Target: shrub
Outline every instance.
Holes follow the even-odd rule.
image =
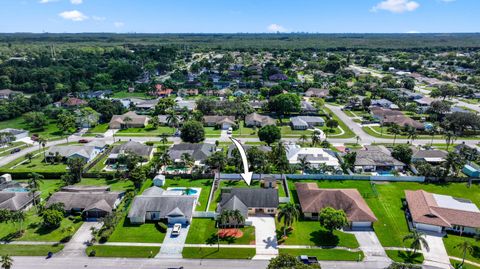
[[[167,231],[168,227],[165,223],[161,222],[157,222],[156,225],[157,228],[160,232],[165,233]]]
[[[95,257],[96,255],[96,251],[95,250],[91,250],[89,254],[89,257]]]
[[[44,211],[42,216],[43,218],[43,226],[51,229],[59,227],[63,219],[63,213],[57,210],[52,209],[48,209]]]

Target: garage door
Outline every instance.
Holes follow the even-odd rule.
[[[419,230],[421,230],[431,232],[441,233],[442,231],[442,227],[430,225],[426,224],[416,223],[415,227]]]
[[[360,229],[371,228],[372,224],[371,222],[352,222],[352,229]]]

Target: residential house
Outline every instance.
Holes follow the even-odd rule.
[[[406,201],[408,208],[407,215],[416,229],[429,232],[441,233],[447,231],[457,232],[461,234],[477,234],[477,229],[480,228],[480,211],[476,205],[471,201],[463,198],[458,198],[450,196],[430,193],[423,190],[405,190]]]
[[[412,163],[419,162],[421,161],[433,164],[439,164],[444,162],[448,154],[446,151],[440,150],[416,150],[416,148],[413,152],[412,159]]]
[[[131,224],[142,224],[148,221],[154,221],[156,222],[166,220],[167,223],[171,225],[179,223],[183,225],[188,225],[191,221],[196,202],[196,198],[194,196],[186,195],[169,195],[168,192],[158,187],[154,186],[144,191],[142,195],[136,196],[133,200],[128,216]]]
[[[424,98],[414,100],[415,104],[416,102],[419,110],[419,112],[423,113],[427,111],[430,107],[434,99],[433,99],[429,97],[422,97]]]
[[[371,106],[374,107],[378,107],[382,108],[395,110],[400,108],[392,102],[386,99],[373,99],[375,100],[371,100]]]
[[[401,111],[393,110],[381,107],[370,107],[371,115],[382,124],[386,125],[390,125],[395,124],[401,127],[409,126],[414,128],[418,130],[422,130],[425,129],[425,125],[404,115]]]
[[[182,154],[189,154],[193,159],[196,165],[203,165],[208,157],[214,153],[216,148],[214,144],[204,143],[181,143],[179,144],[174,144],[168,151],[169,156],[171,160],[175,163],[182,163]]]
[[[204,116],[203,119],[204,125],[210,127],[217,127],[223,130],[226,130],[230,128],[236,127],[237,125],[235,121],[235,117],[233,116]]]
[[[192,111],[196,109],[197,105],[195,100],[183,100],[182,98],[178,97],[174,100],[176,100],[176,104],[174,109],[177,111],[181,111],[185,109],[189,111]]]
[[[264,100],[253,100],[255,101],[250,101],[249,103],[252,108],[256,110],[259,110],[264,108],[267,103],[268,105],[268,101]]]
[[[268,189],[264,188],[221,188],[221,200],[217,208],[217,212],[220,213],[226,210],[239,210],[245,219],[249,216],[254,216],[257,214],[261,214],[276,215],[279,203],[278,190],[271,188]]]
[[[290,144],[286,146],[287,158],[291,165],[295,165],[299,164],[301,159],[305,157],[312,168],[317,168],[324,165],[332,168],[338,170],[340,167],[339,161],[335,155],[331,150],[319,148],[302,148],[301,146],[294,144]]]
[[[318,113],[318,110],[311,102],[307,101],[302,101],[301,104],[301,113],[303,114],[310,115],[314,114],[313,115]]]
[[[199,90],[197,89],[182,89],[178,91],[178,95],[181,96],[197,96],[199,94]]]
[[[330,207],[338,210],[342,210],[346,213],[350,228],[354,230],[359,229],[372,228],[377,219],[373,212],[369,207],[357,189],[320,189],[316,183],[295,183],[296,190],[302,212],[305,218],[314,220],[318,220],[319,212],[326,207]]]
[[[314,128],[317,126],[324,126],[325,122],[325,121],[322,117],[312,116],[298,116],[294,117],[290,117],[290,121],[293,130],[306,130],[310,128]]]
[[[315,97],[324,98],[328,96],[329,95],[329,91],[328,89],[310,88],[305,92],[305,96],[308,97]]]
[[[134,154],[141,157],[144,161],[146,161],[150,160],[153,156],[154,151],[154,147],[152,146],[148,146],[138,142],[133,141],[129,141],[125,143],[120,145],[118,145],[113,147],[107,160],[108,163],[115,163],[120,155],[130,154]]]
[[[2,141],[3,143],[7,143],[19,140],[25,138],[26,138],[29,136],[29,132],[25,130],[20,129],[6,128],[1,130],[0,129],[0,133],[7,133],[12,135],[12,137],[11,138],[5,137],[6,141]]]
[[[135,103],[135,111],[136,111],[140,113],[146,113],[154,110],[159,101],[159,99],[153,99],[151,100],[142,100],[139,102]]]
[[[96,91],[93,91],[83,92],[79,94],[79,97],[83,98],[92,99],[104,99],[108,96],[112,94],[112,91],[110,90],[100,90]]]
[[[60,157],[64,162],[68,159],[77,158],[83,159],[87,163],[91,161],[103,151],[106,146],[105,142],[100,141],[96,141],[83,145],[58,145],[50,147],[46,152],[45,156],[47,161],[57,160],[55,158]]]
[[[279,74],[274,74],[269,76],[269,80],[272,81],[284,81],[288,79],[288,76],[282,73],[277,73]]]
[[[243,149],[248,152],[253,146],[263,152],[267,153],[272,151],[272,148],[268,146],[263,145],[259,145],[255,146],[247,144],[242,144]],[[233,152],[238,152],[238,151],[237,147],[233,144],[231,144],[228,148],[227,152],[227,156],[228,158],[232,158],[234,157]],[[239,156],[238,154],[237,156]]]
[[[149,94],[153,96],[160,97],[166,97],[170,96],[173,92],[173,90],[171,89],[169,89],[160,84],[156,84],[153,91],[152,90]]]
[[[121,115],[113,115],[111,120],[109,123],[109,128],[112,129],[116,129],[137,128],[143,128],[148,124],[149,118],[148,116],[143,115],[139,115],[136,113],[132,111],[131,111]]]
[[[88,104],[88,102],[82,99],[77,98],[73,97],[68,97],[70,98],[66,98],[54,104],[58,107],[68,107],[66,108],[73,107],[84,106]]]
[[[406,165],[404,163],[399,161],[392,157],[390,152],[386,147],[382,146],[378,146],[368,145],[364,148],[366,149],[356,150],[353,151],[356,152],[356,158],[354,166],[354,170],[358,172],[390,172],[394,170],[398,171],[402,171]]]
[[[276,125],[276,120],[269,116],[257,114],[258,113],[250,113],[252,114],[248,114],[245,118],[245,126],[250,127],[263,127],[269,125]]]
[[[4,191],[0,191],[0,209],[4,209],[12,211],[28,210],[32,205],[35,200],[39,202],[41,192],[36,192],[33,194],[29,192],[16,192],[8,191],[2,190]]]
[[[9,99],[10,97],[11,96],[16,94],[20,94],[22,93],[18,91],[14,91],[9,89],[4,89],[0,90],[0,99]]]
[[[65,211],[70,214],[81,213],[84,218],[88,220],[96,220],[104,217],[114,211],[120,203],[123,197],[123,193],[107,191],[105,189],[101,188],[86,186],[68,186],[70,187],[64,188],[60,191],[53,194],[48,200],[46,206],[47,208],[53,204],[62,203]]]

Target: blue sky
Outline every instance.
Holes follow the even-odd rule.
[[[233,33],[246,32],[251,33],[280,32],[350,33],[463,32],[480,32],[480,1],[476,0],[0,0],[0,32],[121,32],[166,33]]]

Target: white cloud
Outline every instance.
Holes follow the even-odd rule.
[[[106,17],[96,16],[92,16],[92,19],[95,21],[105,21],[106,19]]]
[[[287,32],[287,29],[284,27],[280,25],[276,24],[270,24],[267,28],[268,31],[271,32]]]
[[[70,0],[71,4],[75,5],[79,5],[83,3],[83,0]]]
[[[40,0],[39,3],[41,4],[45,4],[59,1],[57,0]]]
[[[410,30],[412,31],[408,31],[405,33],[412,34],[419,34],[420,32],[416,30]]]
[[[117,28],[120,28],[124,26],[126,24],[122,22],[114,22],[114,26]]]
[[[420,7],[420,4],[414,1],[406,0],[384,0],[372,8],[371,11],[375,12],[380,10],[384,10],[389,11],[393,13],[401,13],[409,11],[413,11]]]
[[[63,19],[75,21],[82,21],[88,19],[88,16],[85,15],[81,12],[77,10],[74,10],[70,11],[65,11],[61,13],[59,13],[59,16],[63,18]]]

